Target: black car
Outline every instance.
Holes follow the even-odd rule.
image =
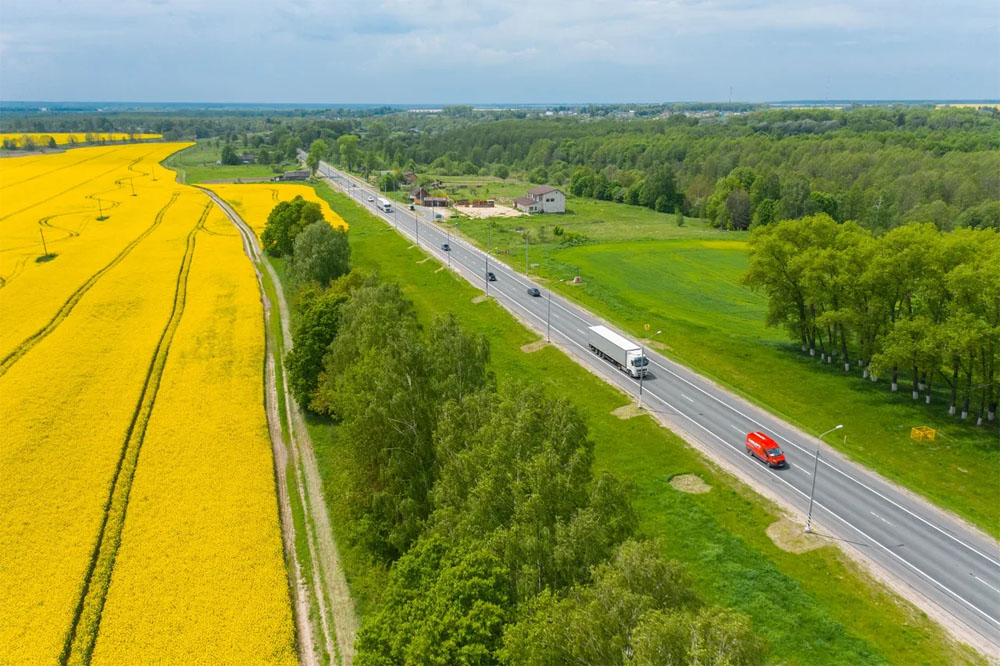
[[[487,271],[486,276],[487,281],[491,282],[495,282],[497,279],[494,273],[492,272],[488,272]]]
[[[540,297],[541,295],[540,290],[537,288],[532,287],[527,289],[527,292],[530,296],[535,297]]]
[[[446,252],[451,250],[450,245],[447,243],[445,243],[441,245],[441,249]]]

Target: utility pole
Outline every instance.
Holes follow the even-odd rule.
[[[819,447],[817,447],[814,460],[814,465],[807,517],[807,522],[805,528],[805,533],[811,533],[811,517],[814,500],[814,494],[818,469]],[[827,434],[843,427],[843,425],[841,424],[819,435],[818,439],[820,439]]]
[[[492,222],[487,221],[487,227],[488,237],[485,260],[486,262],[486,273],[484,277],[486,285],[486,296],[489,297],[489,258],[491,242],[490,242]]]
[[[44,237],[43,229],[41,223],[39,223],[39,229],[43,246],[44,257],[49,255],[47,248]]]
[[[131,177],[129,178],[131,190],[131,196],[135,197],[136,195],[134,187],[134,179]]]
[[[527,278],[529,271],[529,261],[528,257],[529,251],[529,245],[528,234],[526,230],[524,237],[525,237],[526,252],[525,257],[525,274]]]
[[[640,378],[639,386],[638,409],[642,411],[643,389],[643,382],[646,371],[646,364],[640,369],[639,380]],[[642,358],[648,366],[644,350],[644,346],[641,346],[641,354]],[[663,331],[659,330],[648,339],[650,340]]]
[[[101,221],[108,219],[103,215],[103,211],[101,199],[95,197],[97,202],[98,202],[99,208],[99,216],[96,220]]]

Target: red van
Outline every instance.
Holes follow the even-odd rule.
[[[757,458],[766,463],[772,467],[779,468],[786,465],[786,460],[782,451],[775,441],[761,431],[755,431],[746,435],[746,450],[748,454]]]

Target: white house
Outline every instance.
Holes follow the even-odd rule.
[[[565,203],[566,199],[565,194],[553,187],[543,185],[530,189],[526,196],[515,198],[514,203],[515,208],[528,213],[564,213],[566,209]]]

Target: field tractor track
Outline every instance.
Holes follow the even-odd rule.
[[[188,233],[185,250],[178,274],[171,313],[157,343],[130,423],[123,441],[119,461],[114,474],[101,525],[74,615],[74,620],[66,636],[60,664],[88,664],[97,640],[101,617],[123,532],[131,488],[147,426],[153,410],[172,340],[183,314],[186,300],[187,281],[193,258],[197,233],[201,230],[213,204],[208,202],[194,228]]]
[[[0,378],[4,375],[12,365],[38,343],[52,332],[70,313],[76,305],[89,290],[103,275],[116,266],[141,242],[155,230],[161,223],[167,211],[179,197],[180,192],[174,192],[169,200],[157,213],[152,224],[144,231],[123,248],[121,252],[105,266],[94,274],[76,290],[68,298],[46,325],[20,343],[0,361]]]
[[[72,163],[63,165],[55,169],[39,174],[30,177],[13,183],[4,183],[4,186],[8,188],[16,186],[36,179],[45,177],[65,169],[74,167],[84,163],[107,155],[122,149],[123,148],[120,148],[101,154],[94,155]]]
[[[15,211],[6,214],[0,217],[0,221],[4,220],[14,215],[21,213],[48,202],[81,186],[103,177],[121,168],[119,164],[106,171],[100,173],[88,179],[74,183],[73,185],[42,200],[35,202]],[[142,160],[149,156],[154,151],[151,151],[136,159]],[[92,198],[96,195],[90,194],[87,198]],[[5,187],[12,187],[12,185],[5,185]]]

